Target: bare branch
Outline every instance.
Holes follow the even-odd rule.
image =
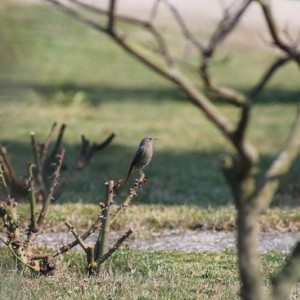
[[[166,5],[174,17],[174,19],[177,23],[182,32],[182,33],[186,38],[188,40],[201,52],[205,49],[204,48],[202,44],[192,33],[187,26],[184,20],[176,8],[172,5],[166,0],[159,0],[162,2]]]
[[[299,279],[300,267],[300,242],[298,242],[295,247],[287,261],[280,272],[273,278],[272,283],[272,299],[275,300],[289,299],[290,294],[292,289]]]
[[[88,253],[88,248],[83,241],[80,236],[77,232],[75,227],[68,222],[66,220],[65,224],[72,233],[76,240],[79,245],[80,243],[80,245],[85,252],[86,253]]]
[[[248,0],[241,3],[240,7],[239,7],[234,11],[236,12],[230,13],[227,9],[224,13],[223,19],[220,22],[210,39],[207,47],[201,51],[202,57],[202,62],[200,68],[201,76],[207,88],[229,102],[235,105],[240,106],[244,105],[248,100],[246,96],[242,93],[238,91],[228,87],[224,87],[218,84],[213,80],[209,70],[211,59],[215,52],[217,48],[221,43],[236,27],[247,9],[252,1],[253,0]]]
[[[200,67],[201,75],[205,85],[209,90],[215,93],[220,96],[228,102],[234,105],[239,106],[243,106],[247,101],[247,96],[242,93],[238,91],[231,88],[222,86],[217,84],[216,81],[213,80],[209,71],[210,58],[206,57],[204,57],[202,61],[202,63]]]
[[[30,134],[31,138],[31,142],[33,150],[35,162],[36,167],[40,169],[40,156],[39,149],[38,145],[36,141],[35,134],[36,133],[32,132]]]
[[[95,222],[90,226],[88,230],[80,235],[80,239],[84,241],[86,239],[99,228],[102,219],[100,213],[99,215]],[[53,257],[55,257],[68,251],[79,244],[79,240],[75,240],[63,246],[56,251],[53,255]]]
[[[134,56],[144,64],[165,78],[174,83],[182,89],[187,95],[193,104],[194,104],[203,111],[206,116],[211,122],[215,124],[218,129],[226,136],[230,136],[233,130],[232,125],[226,117],[219,112],[216,106],[212,104],[206,96],[198,90],[191,84],[179,75],[181,74],[175,73],[171,70],[165,70],[159,65],[154,62],[150,59],[142,52],[128,43],[124,40],[119,37],[114,37],[115,41],[123,48],[129,53]]]
[[[49,207],[51,200],[52,200],[54,191],[57,184],[60,172],[60,171],[64,157],[65,151],[66,150],[62,149],[60,154],[58,156],[57,154],[56,166],[52,183],[50,188],[46,199],[44,199],[44,202],[40,213],[38,218],[37,223],[37,224],[39,228],[42,224],[46,216],[47,211]]]
[[[41,169],[46,159],[46,155],[48,150],[48,148],[51,142],[52,138],[53,135],[57,125],[57,123],[55,122],[53,123],[48,136],[42,144],[41,142],[40,157],[39,163],[37,163],[37,167],[38,165]]]
[[[212,56],[213,54],[221,43],[236,27],[241,19],[242,15],[245,13],[249,6],[252,2],[252,0],[246,0],[248,1],[243,1],[240,3],[240,7],[237,8],[234,12],[230,13],[229,12],[225,13],[223,18],[212,35],[208,46],[204,51],[205,56],[208,57]]]
[[[93,143],[90,156],[92,156],[93,153],[97,151],[101,150],[107,146],[111,143],[115,136],[115,133],[113,133],[109,135],[103,142],[99,143],[95,143],[95,142]]]
[[[273,39],[275,45],[280,49],[291,56],[294,59],[300,69],[300,56],[297,52],[296,46],[286,44],[281,37],[279,32],[278,26],[276,22],[270,5],[270,1],[268,0],[256,0],[256,2],[258,2],[262,9],[270,34]]]
[[[27,230],[27,231],[26,252],[30,254],[32,253],[32,247],[34,242],[35,242],[38,230],[37,226],[36,215],[36,210],[35,212],[36,207],[35,186],[34,182],[33,169],[35,167],[33,164],[29,164],[28,169],[28,178],[29,192],[30,212],[30,223]]]
[[[43,0],[51,3],[54,5],[60,10],[66,14],[81,22],[88,24],[88,25],[97,30],[103,32],[107,32],[107,29],[104,27],[80,15],[76,12],[76,10],[69,8],[59,1],[55,0]]]
[[[292,48],[296,49],[298,45],[297,44],[296,39],[294,39],[290,33],[288,26],[288,22],[283,30],[283,33],[287,40],[291,46]]]
[[[0,237],[0,241],[2,241],[9,249],[13,255],[19,262],[27,267],[33,271],[38,271],[34,268],[35,267],[29,264],[25,261],[24,261],[22,257],[17,254],[12,247],[10,243],[6,242],[5,240]]]
[[[105,201],[104,206],[101,213],[101,229],[98,236],[95,246],[94,256],[96,261],[97,260],[102,256],[108,251],[109,245],[110,220],[111,215],[110,212],[114,197],[114,182],[115,181],[111,180],[106,183],[107,185],[107,192]],[[101,268],[101,270],[104,266],[104,264]]]
[[[83,135],[82,134],[81,141],[82,141],[80,153],[79,157],[75,160],[71,167],[69,168],[67,173],[64,178],[64,180],[60,185],[55,193],[55,202],[71,183],[74,177],[77,172],[82,170],[86,167],[87,167],[90,162],[95,154],[97,152],[103,149],[111,143],[115,136],[115,135],[116,134],[112,133],[103,141],[99,143],[93,142],[92,146],[90,146],[90,143],[88,139]]]
[[[130,229],[121,237],[120,237],[114,246],[98,260],[98,266],[100,265],[110,257],[120,246],[133,232],[133,231],[134,230]]]
[[[219,112],[216,106],[211,103],[205,96],[205,95],[198,90],[191,84],[181,77],[179,73],[172,69],[166,69],[157,62],[153,61],[154,60],[147,56],[147,52],[141,50],[127,42],[124,38],[119,36],[115,34],[110,36],[113,40],[127,52],[154,71],[170,81],[174,83],[182,89],[187,95],[191,101],[193,103],[202,110],[209,120],[214,123],[217,127],[225,136],[230,137],[233,131],[232,125],[226,117]],[[69,8],[65,6],[61,3],[57,7],[67,14],[71,16],[79,21],[84,23],[101,32],[107,33],[107,31],[95,22],[91,20],[85,18],[79,15],[76,11]],[[44,0],[56,4],[57,4],[57,0]]]
[[[158,52],[162,57],[165,61],[168,66],[174,66],[175,62],[171,56],[168,49],[167,45],[162,35],[159,30],[158,30],[152,25],[151,21],[146,21],[131,17],[120,15],[114,14],[114,19],[131,25],[143,28],[151,34],[156,42],[158,50]],[[100,8],[95,7],[77,0],[68,0],[71,2],[93,13],[96,13],[110,17],[109,12]],[[106,33],[110,35],[116,35],[116,31],[112,34],[108,29]]]
[[[292,57],[291,56],[288,56],[284,57],[276,58],[265,73],[260,80],[252,90],[250,93],[250,96],[252,99],[258,96],[258,95],[266,85],[268,82],[279,68],[280,68],[287,63],[292,60]]]
[[[7,181],[8,181],[13,185],[18,185],[18,179],[16,174],[11,164],[7,154],[7,149],[0,144],[0,157],[2,157],[3,167],[5,173]],[[7,174],[5,171],[5,170],[7,170]]]
[[[152,22],[156,16],[158,11],[159,5],[161,0],[156,0],[153,6],[150,14],[150,18],[149,22]]]
[[[53,161],[55,161],[57,155],[60,150],[63,138],[64,133],[66,128],[66,124],[62,124],[59,131],[56,142],[51,153],[46,159],[45,165],[47,166],[51,165]]]
[[[28,177],[30,193],[30,210],[31,214],[29,230],[28,231],[28,235],[30,235],[32,231],[33,232],[37,231],[36,212],[36,206],[35,187],[33,171],[34,166],[33,164],[29,164],[28,169]]]
[[[12,198],[10,196],[10,192],[7,184],[5,178],[4,173],[3,166],[0,162],[0,177],[3,185],[6,191],[6,195],[8,198],[8,199]]]
[[[107,31],[112,34],[113,34],[114,30],[115,13],[116,1],[117,0],[110,0],[109,6],[108,17],[108,22]]]
[[[270,6],[269,0],[256,0],[261,7],[270,33],[274,41],[274,42],[279,48],[285,52],[290,53],[291,49],[291,48],[284,43],[279,34],[279,30]]]
[[[253,166],[254,166],[258,159],[258,155],[257,151],[253,145],[246,139],[246,132],[249,123],[251,110],[251,105],[249,104],[242,107],[241,112],[241,116],[239,122],[233,135],[232,136],[232,140],[242,160],[235,166],[238,166],[237,175],[240,181],[249,176],[252,171]]]
[[[264,178],[262,183],[258,189],[254,197],[256,205],[257,213],[261,213],[263,211],[269,206],[276,191],[279,185],[281,179],[286,173],[299,152],[300,146],[300,107],[299,105],[296,118],[292,129],[289,135],[288,140],[284,148],[280,152],[271,165],[266,174]]]
[[[133,197],[137,195],[137,192],[140,188],[142,184],[146,182],[145,175],[146,174],[142,173],[139,178],[135,182],[134,187],[130,189],[130,192],[126,199],[124,200],[122,204],[120,204],[115,213],[111,218],[110,225],[111,225],[117,220],[119,216],[130,204]]]

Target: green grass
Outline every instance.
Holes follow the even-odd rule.
[[[44,139],[53,121],[68,123],[64,144],[67,150],[66,161],[71,162],[79,151],[80,134],[84,133],[92,140],[99,141],[113,130],[118,136],[111,145],[93,159],[91,166],[80,174],[61,200],[63,202],[80,202],[98,203],[100,195],[104,195],[104,182],[112,178],[116,180],[125,176],[136,147],[142,137],[148,134],[156,135],[159,139],[155,147],[155,155],[146,173],[152,182],[144,188],[140,202],[147,204],[182,205],[188,204],[206,207],[223,206],[233,202],[231,195],[218,168],[218,157],[229,148],[224,139],[199,111],[189,103],[181,92],[125,54],[107,38],[65,16],[51,7],[37,6],[14,7],[6,5],[0,12],[0,35],[3,40],[1,65],[4,71],[0,75],[0,102],[1,142],[7,147],[20,176],[24,176],[26,163],[33,160],[29,143],[29,132],[35,131],[39,139]],[[295,71],[292,66],[279,73],[262,96],[263,102],[255,108],[250,133],[253,143],[259,146],[262,157],[262,170],[281,146],[291,125],[299,81],[295,75]],[[213,68],[220,80],[246,90],[262,71],[262,67],[267,65],[272,55],[256,51],[250,52],[240,48],[228,64],[218,64]],[[235,109],[222,105],[218,107],[230,118],[236,118]],[[296,178],[297,168],[294,168],[291,178]],[[246,74],[241,77],[240,70]],[[122,190],[120,198],[126,193]]]
[[[94,203],[99,202],[99,194],[104,195],[104,182],[112,178],[116,180],[125,176],[135,150],[141,138],[150,133],[160,138],[155,147],[155,154],[151,163],[145,172],[152,182],[145,188],[141,202],[149,204],[182,205],[187,203],[206,207],[232,203],[232,197],[219,171],[218,160],[220,154],[230,149],[224,139],[199,111],[186,100],[184,94],[124,53],[106,37],[67,17],[50,6],[4,6],[1,12],[0,35],[4,42],[2,47],[3,57],[0,63],[4,68],[0,75],[0,101],[1,141],[8,149],[20,176],[24,176],[26,163],[33,160],[29,143],[29,133],[34,130],[38,138],[44,139],[53,121],[64,122],[68,125],[64,145],[67,150],[66,161],[71,162],[79,151],[80,136],[83,132],[93,141],[99,141],[112,131],[116,132],[117,137],[111,145],[93,159],[91,166],[79,175],[70,189],[63,197],[62,202],[75,202],[80,201]],[[293,80],[286,80],[287,74],[294,75],[296,71],[291,67],[283,70],[273,81],[263,96],[263,102],[254,110],[250,134],[252,142],[259,147],[262,155],[262,168],[266,166],[285,140],[295,111],[294,103],[299,82],[295,76]],[[214,70],[220,80],[246,90],[261,71],[262,67],[270,62],[269,53],[254,51],[250,52],[239,47],[237,52],[227,64],[216,64]],[[230,118],[236,118],[236,109],[223,105],[217,105]],[[240,70],[246,75],[239,75]]]
[[[151,182],[144,190],[140,202],[147,204],[181,205],[190,204],[205,207],[232,204],[232,197],[219,170],[218,161],[220,154],[231,150],[225,140],[194,106],[189,103],[182,92],[131,58],[104,36],[64,15],[51,6],[40,5],[32,6],[19,6],[3,5],[0,20],[0,34],[2,41],[0,63],[3,67],[0,77],[0,102],[1,142],[7,147],[20,176],[24,176],[26,163],[33,160],[29,143],[29,133],[34,130],[38,138],[43,139],[54,121],[67,123],[68,127],[65,136],[66,162],[70,163],[77,155],[80,145],[80,136],[83,132],[91,141],[100,141],[112,131],[118,136],[109,147],[94,157],[90,167],[77,176],[74,183],[61,200],[63,202],[80,202],[97,203],[104,192],[104,183],[111,178],[117,180],[125,176],[138,143],[143,136],[152,134],[160,138],[156,144],[154,157],[146,172]],[[253,143],[258,146],[261,154],[260,170],[264,170],[278,149],[282,147],[294,116],[299,82],[295,68],[291,66],[284,69],[274,78],[261,98],[261,103],[254,110],[249,134]],[[235,52],[230,54],[230,60],[224,64],[215,64],[213,69],[220,81],[247,91],[275,55],[267,51],[249,50],[235,44]],[[234,120],[238,114],[234,108],[218,104],[225,115]],[[232,46],[225,45],[223,55],[233,50]],[[121,197],[126,191],[120,191]]]
[[[20,275],[16,273],[15,266],[8,258],[3,250],[0,270],[4,279],[0,283],[0,299],[66,299],[70,298],[75,299],[180,299],[238,299],[238,292],[239,284],[237,271],[235,267],[237,258],[233,252],[215,253],[143,252],[123,249],[115,254],[107,265],[106,273],[95,278],[90,278],[86,276],[83,269],[84,263],[84,256],[76,251],[64,256],[59,262],[59,269],[56,275],[51,277],[33,277],[29,275]],[[281,253],[272,252],[262,256],[262,268],[264,272],[265,285],[269,284],[270,276],[280,269],[280,265],[284,262],[286,255]],[[300,296],[298,286],[294,292],[294,297]]]
[[[218,161],[220,154],[231,150],[225,140],[195,107],[189,103],[182,92],[124,53],[106,37],[67,17],[50,6],[16,6],[3,4],[0,8],[0,141],[8,148],[12,161],[20,176],[24,176],[27,163],[33,160],[29,140],[30,131],[35,131],[38,139],[44,140],[53,121],[68,124],[65,138],[66,162],[70,163],[76,156],[80,147],[80,136],[83,132],[92,141],[98,141],[113,131],[118,135],[110,146],[94,157],[91,165],[79,175],[61,200],[62,205],[55,205],[49,211],[48,226],[54,230],[65,230],[64,221],[69,219],[80,231],[85,229],[97,213],[97,204],[105,195],[105,182],[110,179],[117,180],[125,175],[140,139],[149,133],[159,137],[152,162],[145,171],[150,181],[133,201],[134,205],[129,208],[114,227],[117,231],[126,227],[137,229],[136,235],[150,237],[159,230],[176,228],[193,229],[235,230],[234,209],[230,192],[219,170]],[[0,280],[0,299],[140,299],[186,299],[238,299],[239,285],[235,252],[214,253],[144,252],[124,249],[114,254],[107,266],[107,272],[98,278],[88,278],[83,271],[82,253],[74,252],[65,255],[59,263],[59,268],[56,276],[44,278],[18,274],[13,263],[9,260],[7,250],[0,249],[0,273],[5,280]],[[295,66],[289,66],[276,75],[260,98],[253,112],[249,136],[261,153],[260,171],[264,170],[285,140],[295,114],[299,91],[299,78]],[[274,56],[273,52],[236,45],[226,45],[218,57],[230,54],[230,61],[225,64],[214,64],[213,70],[220,82],[231,85],[245,91],[254,83]],[[274,207],[261,216],[259,220],[262,230],[299,230],[298,194],[294,187],[300,186],[299,177],[299,161],[296,162],[275,199]],[[273,252],[263,255],[262,262],[266,285],[271,277],[279,268],[287,255]],[[218,108],[230,119],[236,120],[238,110],[220,103],[216,100]],[[24,223],[28,217],[28,204],[21,204],[19,212]],[[128,191],[128,187],[117,190],[116,202],[121,201]],[[298,285],[293,298],[298,299],[300,294]],[[281,208],[295,204],[294,208]],[[178,47],[174,41],[173,48]]]
[[[112,178],[116,180],[125,176],[135,150],[141,138],[149,133],[159,137],[152,162],[145,171],[151,182],[143,190],[139,203],[171,205],[195,205],[206,208],[232,204],[232,197],[218,168],[218,159],[221,154],[231,150],[225,140],[195,107],[188,102],[182,92],[129,57],[106,37],[67,17],[50,6],[3,6],[0,12],[0,35],[2,40],[0,64],[3,68],[0,77],[0,102],[1,142],[7,147],[20,176],[24,176],[26,163],[33,160],[29,143],[29,133],[34,130],[41,141],[46,135],[53,121],[64,122],[68,125],[65,137],[66,162],[70,163],[79,151],[81,133],[85,134],[91,140],[99,141],[112,131],[118,135],[110,146],[94,157],[91,166],[80,174],[61,200],[62,203],[73,202],[98,203],[104,193],[104,182]],[[285,140],[294,115],[299,83],[295,67],[291,66],[281,71],[272,81],[261,98],[261,102],[254,110],[249,134],[253,143],[258,146],[261,154],[260,171],[265,168]],[[213,70],[220,81],[246,90],[263,71],[263,67],[267,66],[274,54],[256,49],[250,52],[242,47],[237,47],[228,64],[215,64]],[[235,109],[225,105],[217,104],[225,115],[234,120],[237,115]],[[297,167],[290,176],[296,181]],[[121,199],[126,190],[119,190]],[[276,204],[286,204],[278,198]],[[231,49],[227,45],[223,51],[227,52]]]
[[[126,228],[133,228],[135,232],[134,237],[151,238],[155,237],[158,232],[165,230],[182,229],[180,230],[192,229],[203,230],[232,231],[236,229],[235,220],[235,210],[233,206],[224,206],[217,209],[213,207],[205,209],[195,205],[191,205],[169,206],[153,204],[138,204],[130,206],[124,213],[122,213],[112,228],[121,236]],[[46,222],[45,231],[56,232],[67,232],[65,221],[68,221],[73,225],[81,232],[88,228],[93,220],[97,219],[98,209],[98,205],[78,203],[69,203],[67,204],[51,206],[48,213]],[[262,232],[275,231],[296,231],[300,230],[300,212],[298,208],[273,208],[268,210],[259,217],[258,221]],[[28,226],[28,221],[30,209],[28,204],[19,204],[18,209],[21,224],[24,229]]]

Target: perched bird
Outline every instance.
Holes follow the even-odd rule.
[[[139,170],[141,174],[142,172],[143,174],[142,169],[146,166],[148,165],[151,160],[153,153],[153,141],[158,139],[151,137],[146,137],[142,139],[134,157],[128,172],[125,182],[126,183],[131,175],[134,171]]]

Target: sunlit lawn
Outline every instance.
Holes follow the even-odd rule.
[[[221,154],[231,150],[225,140],[195,107],[189,103],[181,91],[142,66],[120,50],[107,38],[66,17],[49,6],[3,6],[0,10],[0,142],[5,145],[20,176],[24,176],[27,163],[33,160],[29,139],[29,133],[33,130],[40,141],[44,139],[54,121],[67,124],[64,145],[67,151],[66,164],[73,161],[80,149],[80,137],[83,133],[92,141],[100,141],[113,131],[117,135],[112,144],[94,157],[90,166],[77,176],[73,184],[61,200],[62,206],[56,205],[49,213],[49,224],[58,230],[63,230],[66,218],[83,230],[97,213],[95,204],[102,200],[105,194],[105,182],[110,179],[117,180],[125,176],[135,150],[141,138],[149,133],[158,137],[152,162],[145,170],[149,182],[134,200],[135,205],[127,210],[114,229],[118,230],[126,226],[136,228],[146,236],[153,231],[178,228],[196,228],[222,230],[234,230],[234,210],[231,195],[219,170],[218,162]],[[35,278],[16,275],[13,265],[7,259],[7,254],[2,253],[0,270],[7,280],[0,282],[0,296],[16,299],[64,299],[68,297],[79,299],[164,299],[189,299],[236,299],[239,286],[234,253],[230,252],[218,254],[187,254],[171,252],[147,253],[123,249],[113,257],[107,268],[108,273],[97,279],[88,279],[82,271],[82,254],[75,253],[65,256],[61,263],[61,272],[50,278]],[[253,112],[249,134],[253,143],[260,150],[261,162],[259,171],[263,171],[283,144],[294,119],[299,93],[299,78],[296,67],[290,66],[281,71],[270,83]],[[215,63],[213,69],[219,81],[246,90],[257,80],[274,55],[271,51],[226,45],[220,56],[229,55],[228,63]],[[282,209],[283,205],[298,202],[286,192],[292,183],[299,183],[299,163],[296,163],[281,189],[282,193],[276,197],[275,205],[280,204],[280,208],[274,208],[261,217],[262,230],[275,229],[294,230],[299,228],[299,211],[297,207]],[[269,253],[263,256],[263,265],[267,284],[270,276],[276,270],[285,258],[284,254]],[[237,118],[237,109],[217,102],[218,108],[233,121]],[[128,191],[128,185],[117,190],[116,202],[121,201]],[[24,203],[20,207],[21,220],[27,219],[28,206]],[[64,273],[66,266],[72,267]]]
[[[103,183],[112,178],[116,180],[124,177],[138,143],[143,136],[150,134],[157,136],[159,140],[155,146],[155,153],[152,163],[145,171],[151,182],[144,190],[141,202],[146,203],[179,204],[189,203],[207,207],[231,203],[231,196],[218,169],[219,155],[230,149],[224,139],[196,108],[187,101],[183,93],[144,67],[138,64],[114,45],[109,39],[79,24],[48,6],[24,7],[8,7],[1,9],[0,33],[4,41],[2,48],[3,55],[1,76],[2,80],[0,99],[1,141],[8,148],[17,169],[24,175],[24,167],[32,158],[29,143],[29,132],[34,131],[39,139],[44,139],[53,121],[68,123],[68,127],[65,135],[66,161],[71,161],[79,150],[80,135],[84,133],[91,140],[99,141],[113,131],[118,135],[111,145],[96,156],[90,167],[80,174],[73,185],[61,201],[79,201],[97,203],[104,190]],[[260,148],[262,156],[262,165],[266,165],[285,140],[296,110],[295,105],[299,80],[296,76],[296,71],[292,66],[279,74],[272,82],[263,96],[263,104],[259,104],[254,111],[250,133],[253,143]],[[240,48],[227,64],[216,64],[214,70],[220,80],[245,89],[263,72],[262,68],[271,60],[269,52],[256,52]],[[235,109],[220,104],[219,108],[228,116],[234,119],[237,115]]]
[[[28,275],[18,275],[13,264],[2,251],[2,260],[0,266],[0,271],[5,280],[0,280],[0,297],[12,299],[78,299],[180,299],[238,299],[238,292],[239,284],[237,271],[235,267],[236,261],[234,252],[212,253],[151,252],[132,251],[124,249],[115,254],[107,267],[107,272],[95,278],[84,275],[84,255],[74,252],[63,257],[59,263],[59,269],[56,275],[52,277],[35,277]],[[262,267],[265,273],[265,284],[269,285],[271,276],[278,271],[285,258],[285,254],[272,252],[262,256]],[[299,296],[299,286],[293,291],[294,300]]]

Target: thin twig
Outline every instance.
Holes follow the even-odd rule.
[[[11,246],[9,242],[8,244],[4,239],[0,237],[0,241],[2,241],[8,248],[16,259],[20,261],[22,264],[31,269],[31,270],[36,272],[37,271],[34,267],[27,263],[23,261],[23,259],[15,253],[15,252]]]
[[[281,38],[280,31],[277,24],[273,14],[269,0],[256,0],[256,2],[260,5],[269,30],[271,36],[275,45],[280,49],[291,56],[298,66],[300,69],[300,53],[297,52],[297,46],[293,45],[289,45],[285,43],[283,39]]]
[[[64,133],[66,128],[66,124],[62,124],[59,130],[59,134],[58,134],[56,142],[53,149],[51,153],[47,158],[46,161],[46,165],[50,165],[55,159],[57,155],[58,152],[60,151],[61,145],[63,138]]]
[[[202,61],[202,63],[200,67],[200,73],[202,77],[204,83],[207,88],[211,91],[222,97],[222,99],[226,99],[227,102],[237,106],[242,106],[246,104],[248,100],[246,96],[246,95],[239,91],[228,87],[222,86],[212,79],[212,77],[209,71],[210,63],[210,57],[204,57]]]
[[[77,234],[76,228],[67,221],[66,220],[65,224],[72,233],[78,243],[82,248],[85,252],[86,253],[88,253],[88,248],[83,241],[78,233]]]
[[[36,215],[36,205],[35,186],[33,172],[33,168],[36,167],[32,164],[29,164],[28,169],[28,176],[30,191],[30,208],[31,216],[30,220],[31,220],[29,231],[29,232],[38,230],[37,229]]]
[[[115,223],[119,216],[130,204],[133,197],[137,195],[137,192],[141,186],[145,181],[145,175],[146,174],[142,173],[138,180],[136,180],[134,187],[130,189],[130,192],[126,199],[124,200],[122,204],[120,204],[115,213],[111,218],[110,225],[110,226]]]
[[[183,36],[185,36],[187,40],[189,40],[201,53],[204,49],[204,47],[202,44],[192,33],[189,29],[184,20],[176,8],[166,0],[161,0],[161,2],[163,2],[170,11],[174,17],[174,19],[177,23],[182,32]]]
[[[36,168],[39,169],[40,169],[41,165],[40,164],[41,160],[40,162],[40,156],[39,149],[38,145],[36,141],[35,134],[36,133],[32,132],[30,134],[32,147],[33,149],[34,156]]]
[[[130,229],[121,237],[120,237],[114,246],[98,260],[98,266],[100,265],[110,257],[120,246],[133,232],[133,231],[134,230]]]
[[[282,50],[285,52],[289,53],[291,49],[290,48],[289,46],[284,43],[280,36],[278,26],[276,22],[270,6],[270,2],[267,0],[256,0],[257,3],[261,6],[264,16],[265,20],[266,20],[269,31],[273,39],[275,44]]]
[[[46,216],[47,211],[49,207],[51,200],[52,200],[54,191],[57,184],[60,172],[60,171],[64,157],[65,151],[66,150],[62,149],[60,154],[58,155],[57,156],[56,166],[52,182],[51,186],[48,193],[47,197],[44,201],[43,206],[39,215],[38,222],[37,220],[37,225],[40,227],[42,224]]]
[[[253,89],[251,90],[250,95],[251,99],[252,99],[258,96],[259,94],[269,81],[278,69],[284,65],[285,64],[292,60],[292,58],[291,56],[288,56],[284,57],[276,58],[269,67],[265,73]]]
[[[48,135],[48,136],[42,144],[41,142],[40,149],[40,163],[39,163],[41,168],[42,168],[46,159],[46,155],[48,150],[48,148],[51,142],[52,138],[53,135],[56,128],[57,124],[55,121],[52,125],[52,126]]]
[[[239,91],[232,88],[222,86],[212,79],[212,77],[209,71],[212,57],[216,51],[217,48],[224,40],[236,27],[252,1],[253,0],[248,0],[241,3],[240,7],[237,8],[234,13],[224,13],[223,19],[220,22],[216,29],[211,36],[207,47],[201,51],[202,58],[202,62],[200,68],[200,74],[202,78],[204,83],[208,89],[222,97],[222,98],[235,105],[242,106],[247,104],[248,100],[246,95]]]
[[[93,142],[91,147],[89,140],[82,134],[81,141],[81,148],[79,156],[75,160],[65,175],[63,182],[59,186],[56,191],[54,195],[55,201],[56,201],[71,183],[76,173],[82,170],[87,167],[90,162],[95,154],[110,144],[114,138],[116,134],[112,133],[105,139],[99,143]]]
[[[167,45],[161,33],[151,22],[153,20],[147,21],[141,20],[136,18],[120,15],[114,14],[114,19],[130,25],[141,27],[143,28],[151,34],[156,42],[158,50],[157,52],[162,56],[166,63],[170,67],[174,67],[175,63],[174,59],[170,55]],[[77,0],[68,0],[73,3],[74,3],[83,8],[93,13],[96,13],[110,17],[109,11],[104,10],[90,5]],[[111,34],[110,30],[106,30],[108,34],[113,35],[117,33]],[[48,1],[53,1],[51,0],[45,0]]]
[[[2,164],[0,164],[0,174],[1,180],[6,191],[6,195],[8,198],[8,199],[12,198],[10,196],[10,192],[4,176],[4,170],[2,168]]]
[[[149,22],[153,22],[153,21],[155,18],[158,12],[159,4],[160,4],[160,0],[155,0],[155,2],[152,8],[150,15]]]
[[[101,221],[101,216],[99,213],[99,215],[95,222],[90,226],[88,230],[80,235],[80,239],[84,241],[86,239],[99,228]],[[53,257],[55,257],[68,251],[79,244],[78,240],[75,240],[63,246],[56,251],[53,255]]]
[[[18,179],[16,174],[11,164],[7,155],[7,151],[5,147],[3,147],[0,143],[0,157],[1,155],[3,160],[4,166],[2,166],[6,169],[7,169],[8,172],[7,176],[12,185],[18,185]]]
[[[242,2],[241,2],[239,7],[232,13],[229,13],[225,14],[223,18],[220,22],[216,29],[211,36],[208,47],[204,50],[204,53],[206,57],[210,57],[215,52],[217,48],[224,40],[236,27],[240,21],[244,13],[245,13],[249,6],[252,2],[252,0],[247,0]]]
[[[97,30],[104,32],[107,32],[107,28],[104,27],[78,14],[77,11],[68,7],[59,1],[55,0],[45,0],[43,1],[49,2],[55,5],[55,6],[66,14],[80,21],[89,25]],[[72,0],[70,0],[73,2],[76,2]]]

